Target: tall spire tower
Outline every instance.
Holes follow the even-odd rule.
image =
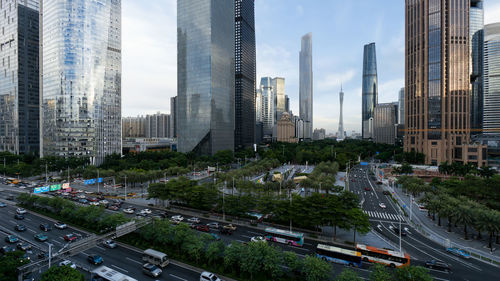
[[[343,117],[343,107],[344,93],[342,89],[342,84],[341,86],[341,90],[339,94],[340,102],[340,111],[339,126],[338,130],[337,139],[342,139],[344,138],[344,134]]]

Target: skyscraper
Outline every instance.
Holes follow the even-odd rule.
[[[177,96],[173,96],[175,97],[171,97],[170,102],[170,130],[169,137],[173,138],[177,138],[177,116],[176,118],[177,112]]]
[[[193,0],[189,1],[177,1],[177,12],[178,74],[177,117],[178,151],[183,152],[193,151],[198,154],[213,154],[221,150],[234,150],[235,108],[234,102],[235,82],[235,1],[200,0]]]
[[[405,124],[405,87],[401,88],[399,92],[398,103],[398,116],[397,120],[398,124],[403,125]]]
[[[404,150],[425,153],[427,164],[437,165],[443,162],[450,162],[459,161],[463,163],[471,162],[481,166],[485,164],[486,159],[481,159],[486,153],[481,145],[471,143],[470,138],[470,45],[469,22],[470,0],[406,0],[405,9],[406,32],[405,37],[405,116],[405,127]]]
[[[484,134],[491,134],[500,135],[500,22],[491,24],[485,25],[484,30],[484,103],[483,124]]]
[[[41,6],[42,24],[41,37],[43,49],[41,60],[42,64],[41,135],[41,156],[71,156],[90,157],[92,163],[100,164],[106,155],[121,152],[121,0],[105,0],[101,1],[83,0],[74,1],[58,0],[45,0]]]
[[[255,105],[256,73],[256,56],[255,33],[254,6],[254,0],[235,0],[235,12],[235,147],[251,147],[255,142]]]
[[[312,59],[312,33],[308,33],[302,37],[301,44],[301,50],[299,56],[299,91],[300,101],[299,114],[304,123],[304,130],[303,139],[312,139],[313,127],[313,82]]]
[[[272,86],[272,77],[262,77],[260,85],[261,103],[261,117],[263,124],[263,132],[265,136],[272,136],[273,132],[273,127],[276,123],[275,118],[275,92]]]
[[[39,147],[39,30],[39,1],[28,1],[7,2],[2,1],[4,5],[0,5],[0,62],[0,150],[16,153],[39,153]]]
[[[344,138],[344,134],[343,117],[343,107],[344,93],[341,86],[340,94],[339,92],[340,106],[340,110],[339,125],[337,137],[338,139],[342,139]]]
[[[483,87],[482,83],[483,77],[483,33],[484,21],[483,0],[470,0],[470,19],[469,23],[470,49],[471,92],[470,119],[471,134],[478,134],[481,132],[482,124],[483,92]]]
[[[376,51],[375,43],[371,43],[364,46],[363,68],[362,87],[362,139],[369,139],[373,138],[373,116],[374,108],[378,101],[378,85],[377,74]]]
[[[396,139],[397,111],[397,103],[382,103],[376,105],[374,109],[373,126],[373,140],[375,143],[379,143],[394,144]]]
[[[286,110],[286,105],[285,84],[285,78],[277,77],[272,79],[272,87],[274,94],[275,103],[274,110],[274,121],[275,125],[280,119],[281,121],[281,116]]]

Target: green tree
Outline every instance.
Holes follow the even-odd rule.
[[[363,279],[358,276],[357,273],[356,273],[350,269],[344,269],[341,274],[340,274],[333,280],[338,281],[362,281]]]
[[[473,212],[472,208],[468,205],[459,204],[456,209],[455,212],[455,219],[457,223],[463,224],[464,228],[464,239],[468,241],[468,237],[467,226],[470,225],[473,221]]]
[[[379,264],[376,264],[370,267],[370,268],[372,272],[370,274],[370,281],[387,281],[394,280],[393,277],[386,267]]]
[[[397,268],[394,273],[396,281],[431,281],[434,279],[428,274],[429,270],[423,267],[419,266],[406,266],[401,268]]]
[[[330,264],[315,257],[308,254],[302,261],[302,273],[306,281],[320,281],[329,280],[331,276],[332,272],[332,268]]]
[[[43,273],[40,280],[43,281],[51,281],[55,280],[62,281],[84,281],[85,279],[84,275],[77,270],[73,269],[69,266],[61,266],[63,267],[52,266],[52,267]]]
[[[370,224],[368,219],[368,215],[364,213],[363,212],[360,208],[355,208],[350,210],[347,213],[347,220],[350,224],[354,232],[353,242],[356,243],[356,232],[364,234],[370,231]]]
[[[30,262],[27,260],[23,259],[24,253],[19,251],[14,252],[7,253],[0,258],[0,281],[4,281],[17,280],[17,268]]]

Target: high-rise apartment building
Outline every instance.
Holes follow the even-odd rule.
[[[304,123],[304,139],[312,139],[313,129],[313,82],[312,59],[312,33],[308,33],[301,38],[301,50],[299,56],[299,95],[300,101],[299,110],[299,114]]]
[[[477,134],[481,133],[482,124],[483,96],[483,35],[484,19],[483,0],[470,0],[469,24],[470,54],[471,89],[470,102],[471,102],[470,109],[470,120],[471,134]]]
[[[484,30],[484,97],[483,126],[484,134],[493,135],[500,135],[500,22],[491,24],[485,25]]]
[[[143,116],[139,116],[135,117],[126,117],[122,118],[122,135],[123,139],[128,138],[142,138],[146,137],[146,118]]]
[[[173,138],[177,138],[177,127],[176,122],[177,116],[176,118],[177,112],[177,96],[173,96],[175,97],[171,97],[170,102],[170,130],[169,137]]]
[[[177,121],[178,151],[183,152],[193,151],[198,154],[213,154],[221,150],[234,150],[235,110],[234,102],[235,80],[235,1],[197,0],[177,1],[177,16],[178,70]]]
[[[344,134],[343,115],[343,109],[344,93],[341,86],[340,94],[339,92],[340,109],[339,124],[337,136],[337,139],[344,139]]]
[[[276,124],[278,120],[281,120],[281,116],[285,111],[286,113],[286,105],[285,84],[285,78],[277,77],[272,79],[272,87],[274,94],[275,101],[274,112],[274,121]]]
[[[39,21],[39,1],[32,0],[4,1],[0,3],[0,150],[15,153],[39,153]]]
[[[471,162],[481,166],[485,164],[482,157],[486,154],[481,145],[471,144],[470,137],[470,38],[469,27],[470,0],[405,0],[405,116],[405,129],[404,150],[425,153],[427,164],[437,165],[442,162]]]
[[[371,43],[364,46],[363,63],[362,92],[362,139],[369,139],[373,138],[373,116],[374,108],[378,102],[378,86],[377,71],[376,52],[376,48],[375,43]]]
[[[84,0],[75,1],[57,0],[44,0],[40,6],[41,14],[41,45],[43,49],[41,53],[42,72],[41,125],[41,156],[53,155],[66,157],[70,156],[89,157],[92,163],[100,164],[106,155],[121,152],[121,0],[104,0],[100,1]]]
[[[404,87],[400,89],[398,97],[398,119],[397,117],[398,124],[403,125],[405,124],[405,89]]]
[[[263,130],[264,136],[272,136],[273,132],[273,127],[276,123],[275,114],[276,116],[275,109],[275,103],[276,99],[272,84],[273,79],[270,77],[262,77],[261,80],[259,92],[260,100],[260,107],[261,107],[260,111],[261,115],[259,118],[263,125]]]
[[[255,101],[256,79],[256,56],[255,33],[254,4],[254,0],[235,0],[235,12],[235,147],[251,147],[255,142]]]
[[[373,124],[373,142],[378,143],[395,144],[396,137],[397,121],[397,103],[382,103],[376,105],[374,109]]]

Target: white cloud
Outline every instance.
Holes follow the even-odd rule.
[[[500,22],[500,2],[491,0],[486,0],[484,6],[485,20],[485,24]]]
[[[355,69],[351,69],[344,72],[338,73],[333,73],[327,74],[317,82],[316,86],[318,91],[339,91],[342,83],[346,84],[347,83],[352,80],[356,73]]]
[[[302,16],[304,14],[304,10],[302,5],[298,5],[296,8],[297,14],[298,16]]]
[[[399,90],[403,87],[405,83],[404,79],[393,79],[395,80],[391,80],[381,83],[383,84],[379,84],[379,89],[378,102],[380,103],[384,103],[398,101]]]

